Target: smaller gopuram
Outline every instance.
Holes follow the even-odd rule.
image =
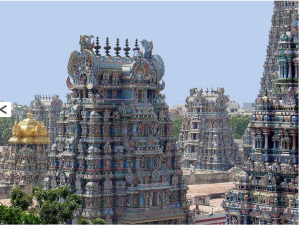
[[[31,102],[30,107],[32,111],[33,115],[33,118],[43,122],[47,128],[48,130],[48,137],[50,140],[52,145],[54,142],[58,132],[57,131],[57,122],[59,118],[60,113],[62,110],[63,103],[61,99],[60,100],[58,95],[47,96],[49,95],[34,95],[35,99]]]
[[[183,121],[178,143],[183,154],[182,165],[185,168],[189,168],[192,164],[196,169],[211,170],[219,170],[224,171],[228,170],[232,167],[239,161],[238,152],[238,147],[234,140],[227,110],[228,97],[224,93],[224,88],[219,88],[216,90],[211,90],[210,95],[208,89],[204,95],[202,88],[199,92],[195,87],[190,90],[190,95],[186,100],[186,107],[188,112]]]
[[[32,188],[38,185],[43,185],[43,180],[47,172],[47,146],[50,142],[50,140],[47,136],[47,129],[43,123],[32,118],[33,114],[29,110],[28,118],[15,124],[12,129],[12,133],[13,137],[9,139],[8,144],[4,149],[4,151],[0,160],[0,182],[1,188],[20,186],[25,193],[31,193]]]

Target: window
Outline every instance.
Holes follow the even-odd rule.
[[[153,195],[152,205],[154,206],[158,206],[159,202],[159,197],[158,192],[154,192]]]
[[[191,153],[194,153],[195,151],[195,146],[191,146]]]

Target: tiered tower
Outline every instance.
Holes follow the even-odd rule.
[[[57,135],[57,127],[56,123],[59,118],[59,115],[62,109],[63,104],[62,100],[60,100],[58,95],[46,96],[39,95],[35,95],[35,99],[31,102],[30,107],[32,109],[33,117],[34,118],[38,120],[43,122],[48,129],[48,136],[52,145],[55,141],[55,139]]]
[[[267,60],[265,69],[278,78],[273,82],[272,86],[266,86],[262,83],[262,89],[264,93],[261,92],[256,100],[256,109],[252,116],[252,120],[249,125],[253,141],[251,154],[245,163],[244,171],[238,174],[234,177],[235,183],[235,188],[229,190],[223,203],[227,218],[227,224],[243,223],[262,224],[298,224],[299,208],[298,187],[299,189],[298,170],[299,145],[298,138],[298,66],[299,44],[298,21],[298,2],[294,1],[275,1],[274,6],[274,14],[272,20],[271,34],[276,34],[277,39],[271,35],[267,52]]]
[[[186,100],[187,114],[184,118],[178,143],[183,154],[182,165],[188,169],[192,164],[196,169],[211,170],[228,170],[240,160],[238,154],[238,147],[234,140],[227,110],[228,97],[224,95],[224,88],[219,88],[216,90],[211,90],[210,95],[208,89],[204,95],[202,88],[199,92],[196,88],[190,89],[190,95]]]
[[[58,135],[49,155],[51,165],[45,183],[45,188],[54,188],[60,185],[70,185],[73,192],[84,197],[84,204],[76,211],[76,215],[90,220],[101,217],[109,223],[188,223],[192,221],[192,214],[187,213],[189,205],[186,198],[187,186],[186,181],[183,177],[180,163],[181,155],[180,150],[176,147],[172,133],[173,124],[168,113],[168,107],[164,100],[165,96],[160,93],[166,87],[162,79],[164,72],[164,63],[161,57],[157,55],[152,55],[152,43],[145,40],[141,41],[145,51],[140,51],[137,40],[134,48],[135,52],[133,57],[128,56],[130,48],[126,39],[125,57],[120,56],[119,38],[117,39],[116,56],[110,56],[109,38],[106,39],[105,56],[99,54],[100,45],[98,36],[95,47],[91,40],[93,36],[80,36],[81,51],[72,53],[69,60],[67,85],[73,94],[68,94],[66,106],[60,114],[60,118],[58,122]]]
[[[13,137],[9,139],[9,145],[4,150],[2,157],[0,160],[0,184],[7,186],[20,186],[23,191],[29,194],[34,186],[42,185],[48,168],[47,152],[47,145],[51,142],[47,137],[47,129],[42,122],[39,122],[33,119],[30,111],[28,112],[28,118],[14,125],[12,129],[12,133]]]

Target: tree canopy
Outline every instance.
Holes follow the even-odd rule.
[[[173,136],[176,140],[177,141],[178,141],[181,128],[182,122],[183,122],[183,118],[181,116],[177,116],[174,121],[173,128]]]
[[[13,117],[6,117],[8,118],[2,117],[4,118],[0,118],[0,145],[4,146],[5,145],[7,144],[8,140],[12,137],[12,133],[11,131],[13,126],[16,121],[17,120]]]
[[[241,139],[244,134],[246,128],[250,121],[250,117],[247,115],[238,114],[237,116],[230,116],[230,122],[232,126],[233,134],[235,139]]]
[[[12,206],[18,207],[22,210],[27,210],[29,206],[31,206],[33,202],[32,200],[32,196],[29,195],[23,192],[20,188],[21,187],[16,187],[12,189],[11,188],[10,195],[10,201]]]
[[[68,222],[73,219],[73,212],[81,205],[83,201],[81,196],[74,194],[70,194],[70,188],[67,186],[61,186],[55,189],[45,190],[41,187],[35,187],[32,191],[32,196],[25,193],[18,187],[11,189],[10,194],[10,199],[12,206],[8,207],[3,205],[0,202],[0,224],[56,224]],[[28,207],[32,205],[33,201],[33,197],[37,200],[38,214],[33,211],[29,211]],[[97,219],[98,223],[103,222],[100,218]]]
[[[81,205],[83,201],[81,196],[74,194],[70,195],[71,189],[67,186],[61,186],[55,189],[43,190],[42,187],[37,187],[33,188],[32,193],[38,202],[39,214],[44,223],[49,224],[56,224],[60,223],[67,222],[73,218],[73,211]]]

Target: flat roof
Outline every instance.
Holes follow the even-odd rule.
[[[218,194],[227,192],[229,189],[235,187],[235,186],[233,182],[226,182],[224,183],[205,184],[188,185],[189,189],[187,193],[197,193],[205,195]]]

